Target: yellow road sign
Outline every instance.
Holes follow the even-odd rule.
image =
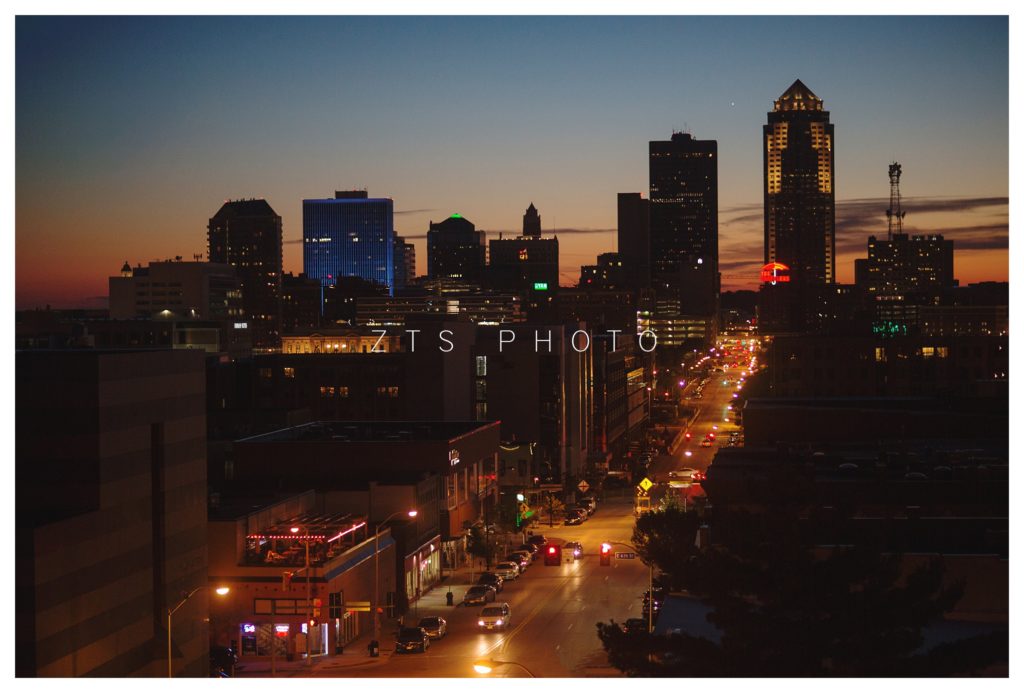
[[[648,478],[645,477],[639,484],[646,492],[653,486],[653,482]]]

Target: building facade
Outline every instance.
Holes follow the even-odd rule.
[[[650,255],[653,287],[659,294],[679,299],[682,314],[717,316],[720,281],[718,269],[718,207],[717,142],[713,140],[698,140],[686,133],[674,133],[669,141],[653,141],[649,143],[650,201]],[[639,204],[635,199],[630,204]]]
[[[208,600],[218,598],[201,589],[174,613],[172,632],[167,634],[167,608],[177,606],[182,594],[207,584],[206,503],[206,433],[204,360],[202,353],[185,351],[74,351],[19,352],[16,357],[16,591],[15,662],[18,676],[98,677],[167,676],[167,638],[172,644],[172,669],[175,676],[209,676]]]
[[[280,345],[281,291],[283,258],[281,218],[264,199],[226,201],[208,223],[208,258],[210,262],[230,265],[235,268],[241,287],[243,307],[255,350],[273,350]]]
[[[476,230],[474,224],[456,212],[448,218],[438,223],[430,222],[427,234],[427,275],[429,279],[448,279],[480,284],[486,264],[485,232]]]
[[[617,199],[617,227],[618,253],[632,280],[631,288],[640,289],[649,287],[651,279],[650,208],[650,199],[644,199],[642,193],[619,193]]]
[[[813,311],[813,297],[807,294],[815,287],[835,283],[835,216],[834,125],[830,123],[830,113],[823,109],[823,101],[797,79],[776,102],[763,129],[764,195],[764,262],[785,265],[791,274],[788,285],[775,292],[782,296],[787,319],[780,321],[767,314],[762,322],[776,325],[779,330],[802,329],[805,314]]]
[[[389,294],[393,294],[395,285],[393,203],[390,198],[369,198],[367,191],[337,191],[333,199],[303,199],[303,265],[306,276],[319,280],[322,286],[333,286],[340,277],[359,277],[388,288]]]

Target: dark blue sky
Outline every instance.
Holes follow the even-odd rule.
[[[205,252],[205,223],[225,198],[264,196],[284,218],[286,240],[301,237],[301,198],[330,195],[335,188],[367,187],[372,195],[394,197],[399,232],[420,237],[429,223],[458,211],[486,231],[516,230],[530,201],[539,207],[545,229],[561,228],[563,283],[599,252],[615,249],[614,234],[572,231],[615,228],[615,192],[647,190],[647,143],[680,128],[719,142],[723,261],[738,264],[735,278],[724,268],[723,286],[755,282],[739,264],[760,260],[761,227],[749,214],[762,203],[761,127],[774,99],[798,77],[822,98],[836,125],[836,190],[839,201],[887,195],[886,165],[894,158],[903,163],[909,223],[954,232],[1005,221],[1006,206],[970,203],[974,199],[1008,195],[1008,39],[1006,18],[848,17],[559,17],[21,18],[17,19],[17,303],[64,302],[105,293],[106,279],[124,263]],[[958,274],[1006,278],[1006,247],[958,254]],[[967,209],[941,217],[913,216],[913,198],[968,197]],[[884,199],[879,226],[839,227],[837,235],[884,231]],[[285,269],[301,270],[301,245],[288,244]],[[840,256],[839,279],[852,279],[852,262]],[[56,282],[51,275],[54,259],[70,269]]]

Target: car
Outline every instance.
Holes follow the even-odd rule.
[[[670,478],[674,478],[684,480],[693,480],[697,470],[690,468],[683,468],[680,469],[669,471],[668,476]]]
[[[430,639],[425,629],[421,627],[403,627],[398,632],[396,638],[395,653],[419,651],[425,653],[430,644]]]
[[[233,648],[225,646],[212,646],[209,653],[210,666],[211,672],[219,676],[234,676],[235,668],[238,659],[237,654]]]
[[[648,623],[646,619],[638,618],[628,618],[622,625],[622,630],[628,634],[646,634],[648,630]]]
[[[514,551],[505,557],[506,561],[514,562],[518,564],[521,573],[525,571],[530,565],[533,559],[532,554],[525,551]]]
[[[423,629],[431,639],[440,639],[446,637],[447,633],[447,621],[443,618],[435,616],[431,617],[423,617],[416,626]]]
[[[504,580],[515,580],[519,575],[520,571],[518,561],[516,562],[501,562],[496,564],[493,572]]]
[[[697,482],[701,482],[706,479],[705,473],[698,470],[695,470],[692,476],[692,481],[696,483]]]
[[[464,597],[463,603],[467,605],[482,604],[495,601],[497,590],[492,586],[479,584],[471,587],[467,591]]]
[[[476,584],[485,585],[489,585],[494,587],[495,591],[499,593],[503,590],[504,579],[493,572],[484,572],[479,577]]]
[[[711,447],[712,447],[713,444],[711,440],[705,439],[700,443],[700,447],[704,448]]]
[[[578,500],[576,506],[587,510],[588,515],[592,515],[596,511],[597,505],[597,501],[592,497],[585,497]]]
[[[511,618],[511,611],[508,603],[501,603],[503,604],[486,607],[480,612],[478,619],[478,626],[483,629],[487,630],[500,629],[504,630],[509,626]]]
[[[567,515],[564,524],[570,526],[580,525],[588,519],[586,511],[581,509],[575,509],[567,512]]]
[[[535,559],[540,550],[540,545],[530,544],[528,543],[520,545],[517,550],[521,552],[526,552],[530,554],[531,560]]]
[[[568,550],[572,550],[574,558],[580,558],[583,553],[583,548],[581,543],[576,541],[570,541],[563,544],[563,551]]]
[[[535,545],[539,549],[548,543],[548,540],[542,535],[535,535],[528,536],[526,543]]]

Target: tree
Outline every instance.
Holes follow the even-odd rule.
[[[686,513],[677,505],[672,504],[661,510],[645,513],[637,519],[632,537],[632,541],[640,558],[649,566],[652,562],[661,574],[660,583],[670,589],[683,589],[683,575],[688,565],[696,553],[695,541],[700,521],[695,513]]]
[[[944,645],[941,658],[921,652],[922,630],[952,608],[962,595],[962,584],[946,585],[942,563],[937,559],[908,571],[900,556],[870,545],[822,549],[802,540],[795,516],[784,511],[731,517],[733,535],[741,539],[698,552],[680,546],[691,544],[684,514],[652,513],[638,522],[633,541],[658,566],[673,589],[686,589],[713,609],[707,618],[721,632],[717,641],[685,635],[657,636],[626,634],[616,623],[598,624],[598,633],[612,664],[628,674],[662,676],[691,675],[743,676],[916,675],[972,671],[1008,658],[1007,648],[984,648],[984,643],[1002,643],[999,635]]]

